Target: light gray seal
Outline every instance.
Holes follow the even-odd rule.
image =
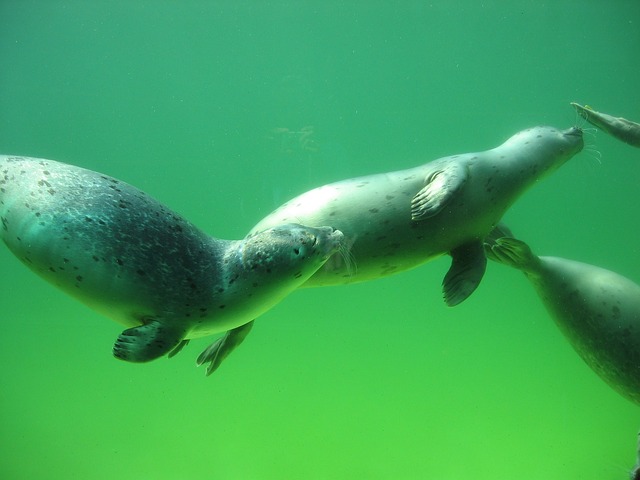
[[[182,217],[136,188],[109,176],[74,166],[49,160],[14,156],[0,156],[0,236],[14,254],[36,273],[89,306],[127,327],[115,342],[113,353],[118,358],[133,362],[145,362],[167,354],[174,355],[192,338],[228,332],[198,357],[198,364],[209,363],[207,372],[211,373],[248,332],[254,319],[272,307],[307,280],[341,245],[343,234],[330,227],[313,228],[291,224],[279,226],[240,240],[223,240],[208,236]]]
[[[583,106],[572,101],[571,105],[575,108],[579,115],[585,119],[590,123],[606,132],[610,135],[628,144],[636,147],[640,147],[640,124],[621,117],[615,117],[611,115],[596,111],[587,105]]]
[[[442,158],[411,169],[354,178],[326,185],[307,192],[289,201],[261,220],[250,232],[255,233],[292,221],[308,225],[331,225],[344,233],[352,264],[336,254],[303,285],[308,286],[342,285],[385,277],[412,268],[446,253],[452,256],[452,264],[443,281],[444,299],[448,305],[456,305],[468,297],[481,281],[487,263],[482,244],[484,238],[521,194],[541,178],[558,168],[583,148],[582,131],[576,127],[563,131],[550,127],[534,127],[515,134],[500,146],[483,152],[462,154]]]
[[[623,396],[640,406],[640,286],[628,279],[611,271],[591,265],[561,258],[536,256],[524,242],[510,237],[502,237],[486,243],[487,254],[492,260],[521,270],[532,284],[552,318],[580,356],[602,379]]]

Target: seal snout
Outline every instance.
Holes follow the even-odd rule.
[[[581,137],[583,136],[583,132],[582,128],[575,126],[563,131],[563,135],[568,136],[572,136]]]

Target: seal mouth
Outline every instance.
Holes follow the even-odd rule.
[[[571,136],[582,137],[583,135],[583,131],[580,127],[574,126],[564,131],[563,134],[567,136]]]

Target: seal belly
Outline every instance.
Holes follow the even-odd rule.
[[[553,319],[579,355],[592,369],[614,389],[633,402],[640,405],[640,286],[616,273],[594,266],[565,259],[550,257],[540,257],[541,262],[539,271],[530,278]]]

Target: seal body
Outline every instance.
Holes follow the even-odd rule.
[[[571,104],[581,116],[593,125],[603,130],[612,136],[628,144],[636,147],[640,147],[640,124],[621,117],[615,117],[611,115],[593,110],[591,107],[582,105],[572,102]]]
[[[598,375],[623,396],[640,406],[640,286],[617,273],[591,265],[556,257],[536,257],[524,242],[509,237],[498,239],[495,244],[487,247],[490,258],[523,271],[535,288],[552,318],[580,356]]]
[[[536,127],[519,132],[497,148],[482,152],[445,157],[411,169],[360,177],[329,184],[309,191],[289,201],[264,218],[252,229],[254,233],[292,221],[308,225],[331,225],[343,232],[353,265],[345,260],[346,256],[334,256],[306,282],[305,286],[339,285],[380,278],[407,270],[446,253],[452,255],[452,265],[444,281],[444,299],[450,306],[461,302],[476,288],[483,275],[486,264],[481,242],[513,202],[537,180],[554,170],[583,148],[582,131],[577,128],[560,131],[551,127]]]
[[[114,354],[119,358],[131,361],[148,361],[178,348],[188,339],[225,331],[245,325],[273,306],[312,275],[340,246],[342,234],[329,227],[309,228],[299,225],[283,225],[240,240],[223,240],[208,236],[175,212],[134,187],[106,175],[55,161],[22,157],[0,156],[0,236],[14,254],[37,274],[91,307],[127,327],[114,346]]]

